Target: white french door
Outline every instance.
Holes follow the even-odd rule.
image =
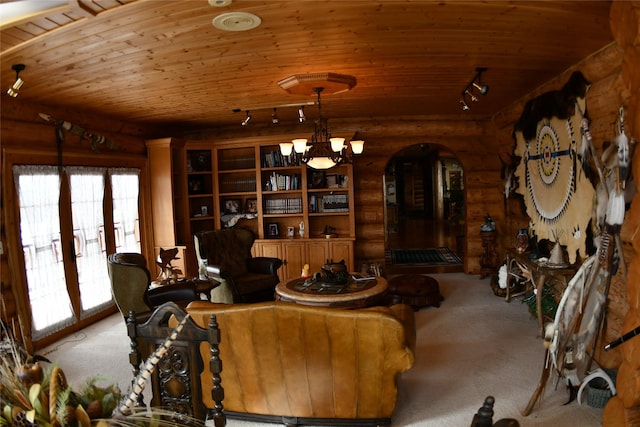
[[[60,168],[53,166],[15,165],[13,169],[19,200],[20,229],[31,315],[31,338],[35,341],[72,326],[80,320],[98,313],[112,305],[112,298],[107,270],[106,241],[109,236],[116,241],[117,250],[122,251],[140,252],[138,220],[139,169],[111,169],[96,167],[68,167]],[[106,219],[104,214],[110,206],[112,210]]]

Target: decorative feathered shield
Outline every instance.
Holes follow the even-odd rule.
[[[581,73],[574,73],[562,90],[547,93],[528,102],[515,130],[516,146],[515,155],[521,158],[515,172],[520,186],[515,191],[523,195],[527,213],[531,220],[531,229],[539,239],[547,239],[566,246],[570,262],[574,263],[578,252],[586,256],[586,231],[592,215],[592,208],[595,191],[583,168],[582,147],[581,125],[585,110],[586,103],[585,99],[589,84]]]

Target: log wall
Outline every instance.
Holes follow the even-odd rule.
[[[640,139],[640,2],[615,1],[611,7],[610,20],[613,36],[623,52],[623,58],[620,78],[616,80],[622,90],[619,92],[626,109],[627,122],[626,126],[627,134]],[[640,425],[640,338],[636,337],[624,343],[615,349],[621,361],[616,381],[617,393],[606,405],[603,416],[603,426],[622,426],[627,427]],[[619,335],[640,326],[640,192],[636,194],[626,215],[621,234],[625,250],[625,257],[628,261],[627,286],[626,290],[628,309],[621,326]],[[632,164],[632,173],[637,183],[640,178],[640,150],[636,148]]]

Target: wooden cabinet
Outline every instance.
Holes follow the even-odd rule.
[[[254,245],[255,250],[254,255],[259,256],[276,257],[283,260],[283,265],[279,271],[281,281],[299,277],[305,264],[309,264],[311,274],[318,272],[322,266],[329,260],[339,261],[343,259],[349,268],[353,271],[353,240],[348,238],[314,239],[304,239],[294,238],[292,239],[265,239],[257,240]]]
[[[355,236],[355,225],[352,165],[341,165],[325,171],[314,170],[299,162],[295,155],[281,156],[278,144],[254,142],[245,144],[215,144],[209,141],[185,141],[165,138],[146,142],[151,165],[154,236],[157,247],[182,246],[186,248],[186,276],[197,275],[193,237],[197,231],[233,227],[251,228],[257,238],[253,251],[254,255],[279,257],[285,261],[280,273],[282,279],[299,276],[304,265],[309,263],[311,272],[317,272],[328,259],[339,261],[344,259],[350,269],[354,270],[353,243]],[[299,234],[300,224],[304,225],[304,237]]]

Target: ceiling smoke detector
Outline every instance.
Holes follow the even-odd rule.
[[[213,7],[224,7],[230,5],[232,2],[232,0],[208,0],[209,5]]]
[[[247,31],[258,27],[261,23],[261,19],[256,15],[245,12],[230,12],[219,15],[213,19],[212,23],[215,28],[225,31]]]

